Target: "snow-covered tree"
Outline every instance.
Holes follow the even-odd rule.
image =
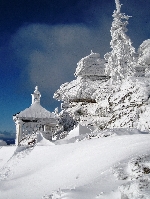
[[[116,4],[116,9],[112,15],[114,19],[112,23],[112,26],[110,31],[111,33],[112,39],[110,43],[112,50],[111,52],[105,54],[106,66],[106,74],[112,77],[112,81],[115,82],[116,80],[120,80],[128,76],[132,76],[134,72],[135,56],[134,58],[135,52],[135,50],[129,37],[126,35],[127,29],[126,27],[128,23],[129,16],[125,15],[125,14],[120,12],[121,6],[119,0],[115,0]]]

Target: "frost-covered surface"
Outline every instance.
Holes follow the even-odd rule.
[[[150,66],[150,39],[148,39],[144,41],[143,42],[140,46],[138,50],[139,56],[139,60],[138,60],[141,65],[146,65]]]
[[[72,81],[68,83],[62,84],[59,90],[55,92],[54,97],[55,99],[65,101],[72,100],[76,100],[80,99],[81,100],[87,99],[92,99],[95,97],[92,97],[97,90],[100,89],[101,89],[101,84],[106,81],[104,80],[99,80],[92,82],[94,81],[88,78],[85,78],[77,77],[77,79]]]
[[[37,140],[37,136],[36,132],[32,131],[34,132],[31,132],[25,135],[23,135],[23,137],[19,144],[22,146],[34,146],[36,144]]]
[[[41,132],[38,132],[37,134],[37,138],[36,145],[39,146],[50,146],[55,145],[53,143],[48,140],[44,138]]]
[[[59,199],[63,198],[70,199],[120,199],[123,194],[133,199],[133,198],[140,199],[142,193],[145,197],[145,199],[149,199],[149,194],[150,189],[149,184],[150,178],[149,174],[150,158],[149,159],[150,151],[149,145],[150,139],[150,134],[142,134],[136,130],[131,132],[124,128],[124,133],[118,130],[113,132],[116,136],[100,137],[96,137],[93,139],[89,139],[78,142],[48,146],[22,147],[18,147],[17,149],[9,147],[2,147],[0,150],[0,160],[4,157],[6,153],[14,151],[14,155],[8,157],[8,160],[0,171],[0,198],[5,199],[9,198],[14,199],[21,197],[23,199]],[[134,198],[132,191],[134,190]],[[121,135],[126,133],[126,135]]]
[[[119,0],[117,0],[116,3],[116,9],[113,14],[113,19],[112,26],[110,31],[111,33],[112,39],[110,43],[112,50],[111,52],[105,54],[105,56],[104,56],[107,61],[106,66],[106,73],[112,78],[112,82],[120,81],[128,76],[132,76],[134,72],[135,60],[136,62],[135,55],[135,50],[129,37],[126,35],[127,29],[126,27],[128,23],[129,16],[126,15],[120,11],[121,7]]]
[[[91,97],[97,89],[101,87],[102,82],[105,82],[108,77],[106,77],[104,63],[105,65],[105,60],[100,58],[100,57],[99,53],[95,53],[91,52],[91,54],[83,58],[78,62],[75,74],[76,77],[77,75],[77,79],[70,82],[65,83],[60,86],[60,90],[59,88],[54,94],[54,98],[58,100],[66,101],[66,102],[74,100],[86,100],[95,99]]]
[[[149,106],[150,88],[150,79],[145,78],[133,78],[125,80],[124,80],[120,87],[118,87],[117,91],[112,95],[108,99],[110,111],[112,112],[112,115],[109,124],[112,127],[134,127],[143,130],[149,130],[150,128],[150,123],[149,118],[150,117],[146,118],[146,115],[150,114]]]
[[[31,133],[26,135],[21,141],[20,144],[20,146],[25,146],[23,147],[27,146],[34,147],[36,145],[41,146],[45,145],[43,146],[49,146],[54,145],[52,142],[45,138],[44,139],[43,132],[37,131],[36,133],[34,132]]]
[[[44,108],[41,106],[39,102],[36,102],[34,103],[28,108],[23,111],[22,111],[18,114],[16,114],[16,117],[23,118],[55,118],[55,115],[52,113],[48,111]]]
[[[85,87],[84,91],[84,95],[87,87],[89,97],[90,97],[96,101],[96,103],[84,102],[73,102],[69,104],[65,110],[65,112],[71,113],[82,125],[88,125],[90,124],[101,128],[132,127],[137,128],[141,130],[150,131],[150,120],[148,115],[150,115],[150,78],[134,77],[129,77],[131,78],[124,79],[121,84],[117,84],[113,85],[110,84],[110,80],[101,82],[101,84],[97,81],[92,82],[92,86],[88,80],[89,86]],[[67,90],[66,93],[71,96],[75,94],[78,95],[74,92],[72,93]],[[64,94],[63,89],[62,89],[61,93]],[[78,87],[73,87],[76,88]]]
[[[58,100],[66,101],[79,100],[94,99],[92,96],[95,92],[97,89],[101,88],[101,84],[106,81],[107,78],[105,72],[105,68],[104,63],[105,65],[105,60],[100,58],[100,56],[98,53],[94,53],[92,52],[91,54],[81,59],[77,65],[76,71],[75,74],[77,77],[77,79],[70,82],[65,83],[60,86],[60,90],[59,88],[54,94],[54,98]]]
[[[100,59],[99,53],[95,53],[91,52],[91,54],[83,58],[78,62],[75,74],[77,77],[77,79],[63,84],[60,87],[54,94],[54,98],[65,102],[76,101],[80,101],[98,100],[98,99],[103,100],[109,95],[116,91],[113,89],[117,86],[120,87],[123,81],[128,81],[129,77],[139,76],[143,76],[143,81],[150,76],[150,39],[143,42],[140,46],[137,54],[134,48],[130,39],[126,34],[127,30],[126,25],[127,27],[129,17],[120,11],[121,7],[119,0],[116,3],[116,9],[113,14],[114,19],[112,23],[111,32],[112,39],[110,43],[112,50],[111,52],[105,54],[104,59]],[[111,78],[108,82],[109,76]],[[130,89],[127,91],[130,92]]]
[[[113,168],[113,172],[117,179],[122,180],[126,180],[126,183],[118,187],[121,193],[122,198],[133,199],[149,199],[150,197],[150,156],[148,155],[141,155],[130,159],[128,162],[129,163],[120,163],[116,166]]]
[[[99,53],[95,53],[91,52],[91,54],[81,59],[77,64],[76,73],[75,71],[75,76],[79,76],[83,77],[86,76],[90,76],[92,79],[92,76],[96,76],[97,78],[102,76],[106,76],[105,72],[105,68],[104,63],[105,65],[105,60],[100,58],[100,54]]]
[[[92,53],[86,57],[81,59],[77,65],[76,72],[77,79],[59,86],[61,87],[54,93],[54,98],[60,101],[64,101],[63,111],[67,112],[73,116],[75,120],[83,125],[92,125],[97,128],[103,129],[108,128],[125,127],[138,128],[139,130],[148,131],[150,130],[150,120],[148,116],[150,113],[150,59],[150,38],[142,43],[139,48],[138,53],[136,53],[131,41],[129,37],[126,35],[129,16],[128,16],[121,12],[121,5],[119,0],[116,0],[116,9],[113,14],[113,20],[111,30],[112,39],[110,43],[112,51],[104,55],[105,61],[99,57],[98,53]],[[105,73],[100,70],[105,70]]]
[[[140,46],[138,50],[139,55],[138,62],[138,63],[140,67],[142,66],[145,70],[145,76],[150,78],[150,39],[144,41],[143,42]]]

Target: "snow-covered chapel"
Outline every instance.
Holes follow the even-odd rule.
[[[53,135],[55,132],[57,128],[58,120],[57,116],[55,114],[48,111],[40,105],[40,101],[41,95],[38,89],[38,85],[37,87],[36,85],[34,93],[32,95],[32,103],[30,107],[18,113],[13,116],[13,119],[16,125],[16,145],[18,145],[25,140],[30,140],[30,142],[35,142],[37,132],[40,131],[46,139],[51,140]],[[35,137],[35,140],[34,138],[30,139],[31,136]],[[29,144],[31,143],[26,143]]]

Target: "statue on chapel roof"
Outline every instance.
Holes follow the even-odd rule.
[[[32,104],[37,102],[40,103],[41,94],[40,93],[38,89],[38,85],[37,87],[36,85],[34,93],[30,95],[32,95]]]

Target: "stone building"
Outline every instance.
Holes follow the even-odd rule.
[[[37,85],[33,94],[31,94],[32,96],[32,103],[30,107],[18,113],[13,116],[13,119],[16,125],[16,145],[20,145],[23,140],[30,140],[30,142],[35,142],[37,132],[40,131],[46,139],[51,140],[52,140],[52,137],[56,131],[58,127],[58,119],[55,114],[48,111],[40,105],[40,101],[41,95],[39,91]],[[29,139],[31,136],[35,138],[33,139]],[[29,141],[26,142],[29,144],[31,144],[27,142]]]

